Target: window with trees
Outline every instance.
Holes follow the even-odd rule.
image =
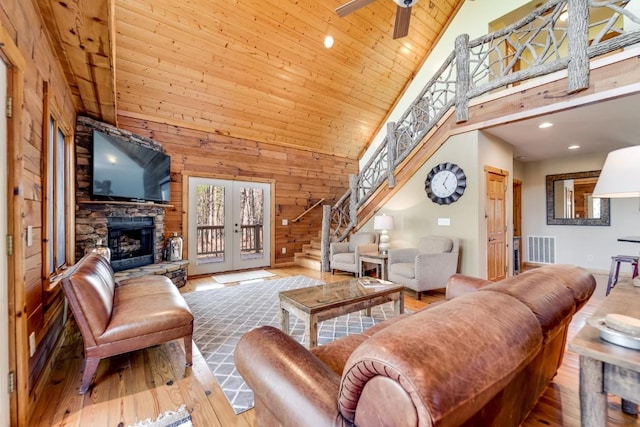
[[[69,260],[70,240],[68,239],[71,211],[69,202],[71,194],[70,176],[72,154],[71,133],[62,122],[55,106],[47,91],[47,87],[45,83],[45,108],[48,121],[45,126],[43,141],[44,155],[43,192],[43,272],[46,279],[53,281],[66,267]]]

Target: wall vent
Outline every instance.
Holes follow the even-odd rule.
[[[528,262],[546,264],[555,264],[556,256],[556,241],[554,236],[528,236],[528,244],[527,248]]]

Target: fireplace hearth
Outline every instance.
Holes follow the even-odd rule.
[[[114,271],[119,271],[144,266],[154,263],[154,250],[155,244],[154,240],[155,228],[153,217],[107,217],[107,225],[108,245],[111,251],[111,264]]]

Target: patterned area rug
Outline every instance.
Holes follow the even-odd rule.
[[[274,276],[275,274],[268,272],[265,270],[255,270],[251,271],[216,275],[212,276],[215,281],[222,284],[252,280],[260,279]]]
[[[253,393],[236,370],[233,359],[233,352],[239,340],[243,334],[258,326],[269,325],[280,328],[280,324],[278,295],[280,291],[316,285],[322,282],[303,276],[294,276],[286,278],[185,294],[184,296],[194,315],[194,340],[236,414],[243,412],[253,407]],[[362,311],[328,320],[319,324],[318,340],[319,346],[343,336],[360,332],[394,315],[393,303],[372,307],[372,317],[365,316]],[[304,323],[293,315],[290,318],[291,335],[300,342],[304,342]]]

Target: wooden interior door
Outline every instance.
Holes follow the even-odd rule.
[[[486,179],[486,187],[487,191],[486,202],[487,236],[487,279],[494,281],[498,281],[506,278],[507,268],[507,233],[506,210],[506,192],[508,172],[495,168],[485,167]]]
[[[513,261],[514,261],[513,268],[513,274],[519,274],[522,270],[522,181],[513,179],[513,205],[512,209],[513,223],[513,230],[514,246],[512,250],[514,254]],[[516,243],[518,246],[516,255]]]
[[[9,298],[10,293],[8,275],[9,256],[6,244],[1,244],[0,249],[0,347],[8,351],[0,350],[0,377],[3,381],[9,377],[10,368],[9,353],[12,348],[9,337],[12,332],[9,319]],[[6,102],[0,102],[0,169],[2,177],[0,187],[0,235],[4,240],[9,233],[7,208],[9,204],[7,183],[9,182],[7,156],[8,147],[7,138]],[[10,425],[10,405],[9,394],[3,389],[3,395],[0,399],[0,425]],[[0,97],[8,96],[7,83],[7,66],[0,55]]]

